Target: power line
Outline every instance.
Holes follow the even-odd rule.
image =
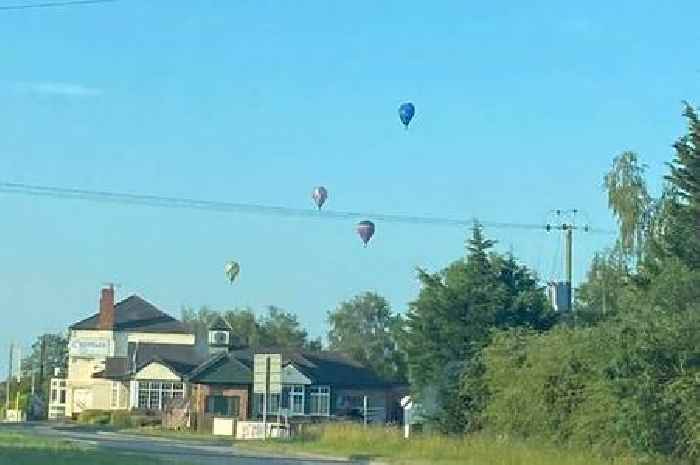
[[[70,1],[63,1],[39,3],[19,5],[14,5],[0,6],[0,11],[15,10],[20,10],[36,8],[64,7],[69,6],[75,6],[93,4],[110,3],[120,1],[118,0],[72,0]]]
[[[425,217],[394,214],[358,212],[341,212],[326,210],[304,209],[248,203],[216,201],[169,197],[154,195],[121,193],[70,188],[62,188],[46,186],[4,182],[0,182],[0,193],[4,193],[61,199],[70,199],[133,205],[141,205],[166,208],[180,208],[224,212],[233,212],[279,216],[321,219],[371,219],[387,223],[419,224],[428,225],[460,227],[471,227],[477,222],[486,227],[505,229],[549,230],[558,228],[543,224],[527,224],[503,222],[484,222],[476,218],[466,219],[457,219],[434,217]],[[585,227],[590,232],[604,234],[615,234],[611,231]]]

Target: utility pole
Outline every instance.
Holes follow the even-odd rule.
[[[5,416],[7,419],[7,412],[10,408],[11,383],[12,379],[13,366],[13,359],[14,345],[12,342],[10,345],[9,355],[8,374],[5,389],[6,400],[5,405]]]
[[[567,289],[567,310],[571,311],[573,307],[572,290],[573,290],[572,283],[572,259],[573,237],[573,225],[563,224],[565,239],[565,281]]]
[[[561,223],[557,224],[547,224],[545,228],[548,232],[554,229],[563,231],[564,237],[564,257],[565,279],[563,286],[563,291],[565,295],[563,310],[570,311],[573,309],[573,234],[574,230],[581,230],[585,232],[589,232],[589,226],[576,226],[576,216],[580,211],[576,209],[570,210],[554,210]],[[555,301],[560,302],[558,297]],[[558,285],[556,290],[559,291]]]
[[[41,337],[40,363],[39,377],[38,384],[39,384],[40,396],[43,397],[43,384],[45,372],[46,345],[46,338],[44,333]]]

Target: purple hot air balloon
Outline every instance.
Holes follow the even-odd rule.
[[[328,193],[326,188],[322,186],[318,186],[313,190],[312,197],[318,208],[320,210],[328,197]]]
[[[375,231],[375,226],[373,222],[367,220],[363,220],[358,223],[357,228],[357,232],[361,238],[364,244],[365,248],[372,237]]]

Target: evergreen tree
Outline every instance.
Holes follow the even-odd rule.
[[[696,269],[700,267],[700,119],[695,109],[686,103],[684,115],[687,119],[689,128],[688,133],[677,140],[674,146],[676,153],[675,159],[669,165],[671,172],[666,178],[670,185],[669,205],[667,220],[665,225],[664,238],[667,253],[680,259],[691,268]]]
[[[418,299],[410,304],[405,342],[411,382],[415,392],[438,427],[446,431],[464,431],[478,428],[478,419],[486,397],[481,380],[482,369],[481,350],[489,342],[492,329],[521,326],[544,329],[554,324],[554,317],[532,272],[517,263],[512,256],[506,257],[490,252],[495,242],[484,238],[481,226],[476,224],[467,245],[467,258],[455,262],[439,273],[429,274],[419,268],[418,273],[422,286]]]

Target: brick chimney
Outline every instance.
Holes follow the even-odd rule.
[[[114,298],[114,288],[112,284],[107,288],[103,288],[101,291],[99,318],[99,330],[113,330],[115,317]]]

